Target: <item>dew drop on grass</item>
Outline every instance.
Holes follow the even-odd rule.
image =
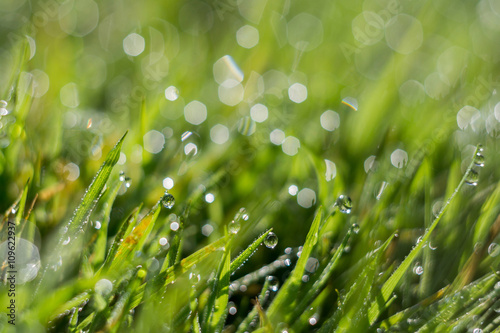
[[[349,196],[341,195],[337,198],[335,205],[338,206],[338,207],[340,211],[341,212],[345,214],[350,214],[352,207],[352,202]]]
[[[490,244],[488,248],[488,253],[491,257],[495,257],[499,255],[500,253],[500,247],[496,242],[495,244],[494,242]]]
[[[356,234],[358,234],[360,230],[360,228],[358,224],[357,223],[353,223],[352,226],[352,231]]]
[[[266,237],[264,241],[264,243],[266,247],[271,249],[275,248],[278,242],[278,238],[276,234],[272,232],[270,232]]]
[[[170,209],[175,205],[175,199],[173,195],[167,192],[166,191],[161,200],[162,204],[165,208]]]
[[[417,264],[414,268],[414,270],[413,270],[415,274],[420,275],[422,275],[424,271],[423,267],[421,265]]]
[[[100,294],[104,296],[107,295],[112,292],[113,287],[113,283],[110,280],[106,279],[102,279],[98,281],[97,281],[94,288],[96,293]]]
[[[270,275],[266,277],[266,278],[269,283],[269,289],[274,292],[277,292],[279,287],[279,281],[277,277]]]
[[[241,223],[239,221],[233,220],[229,223],[228,228],[228,232],[232,234],[237,234],[241,228]]]
[[[479,176],[478,172],[473,169],[470,169],[466,176],[465,181],[468,185],[475,186],[478,184]]]
[[[485,160],[484,155],[479,151],[478,151],[475,156],[474,159],[474,164],[479,167],[484,167],[485,163],[484,165]]]
[[[234,219],[236,221],[240,222],[241,220],[245,220],[245,221],[249,219],[249,215],[248,215],[246,210],[243,206],[242,208],[240,208],[238,212],[235,214]]]
[[[237,313],[237,309],[235,303],[233,302],[229,302],[228,305],[228,311],[230,315],[235,315]]]
[[[62,245],[66,245],[70,243],[71,237],[68,237],[67,239],[63,241]]]

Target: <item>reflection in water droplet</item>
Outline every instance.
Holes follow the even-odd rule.
[[[71,237],[69,237],[61,243],[63,244],[61,245],[66,245],[70,243]]]
[[[332,179],[336,177],[336,167],[335,163],[325,158],[326,170],[325,176],[327,181],[331,181]]]
[[[297,138],[293,136],[289,136],[285,138],[285,139],[282,143],[282,151],[286,154],[290,156],[293,156],[297,154],[300,147],[300,140]]]
[[[174,184],[174,182],[172,178],[168,177],[162,180],[164,181],[162,182],[163,186],[166,190],[169,190],[173,188]]]
[[[102,225],[100,221],[95,221],[95,226],[94,224],[95,229],[100,229]]]
[[[297,199],[298,204],[303,207],[305,208],[309,208],[315,204],[316,202],[316,195],[315,191],[309,188],[304,188],[298,192]]]
[[[344,195],[340,195],[337,199],[335,203],[335,207],[336,205],[339,209],[339,211],[345,214],[350,214],[352,207],[352,201],[350,198],[350,197]]]
[[[466,176],[465,181],[468,185],[475,186],[478,184],[479,176],[478,172],[473,169],[470,169]]]
[[[246,116],[242,118],[241,118],[238,123],[238,132],[244,135],[248,136],[252,135],[255,131],[256,130],[256,126],[255,122],[251,117],[247,116]]]
[[[500,253],[500,247],[496,242],[495,244],[494,242],[490,244],[488,248],[488,254],[493,257],[495,257],[499,255]]]
[[[330,110],[326,110],[328,111],[323,112],[321,116],[320,117],[320,123],[323,129],[327,130],[328,131],[333,131],[339,127],[340,123],[340,117],[338,113],[334,111]]]
[[[259,40],[259,32],[255,27],[248,25],[246,25],[242,27],[236,32],[236,39],[238,44],[243,47],[248,49],[253,47],[258,44]]]
[[[360,230],[360,228],[358,224],[357,223],[353,223],[352,226],[352,231],[356,234],[358,234]]]
[[[295,196],[298,192],[298,187],[295,185],[290,185],[288,189],[288,193],[293,196]]]
[[[202,103],[196,100],[194,100],[185,106],[184,111],[184,116],[186,121],[194,125],[198,125],[204,122],[207,118],[207,107]]]
[[[266,277],[266,279],[269,283],[269,289],[274,292],[277,292],[279,288],[279,281],[277,277],[270,275]]]
[[[105,296],[111,293],[113,288],[113,284],[110,280],[106,279],[102,279],[98,281],[97,281],[94,287],[95,292],[103,296]]]
[[[485,164],[483,163],[485,162],[484,155],[480,152],[478,151],[475,156],[474,159],[474,164],[479,167],[484,167]]]
[[[212,233],[214,229],[213,226],[207,223],[208,224],[203,225],[201,229],[202,234],[207,237]]]
[[[137,56],[141,54],[144,50],[145,48],[145,38],[140,35],[136,33],[132,33],[125,37],[123,41],[123,46],[124,52],[128,55],[133,56]]]
[[[342,104],[346,105],[355,111],[359,110],[358,109],[358,102],[356,98],[350,97],[346,97],[342,99]]]
[[[235,315],[237,313],[237,309],[234,302],[228,302],[228,311],[230,315]]]
[[[298,104],[304,102],[307,98],[308,94],[307,87],[302,84],[298,83],[294,83],[289,87],[288,92],[288,93],[290,100]]]
[[[162,204],[165,208],[170,209],[175,205],[175,199],[173,195],[167,192],[165,192],[165,193],[161,200]]]
[[[228,141],[230,135],[229,130],[227,127],[221,124],[216,124],[211,128],[210,133],[210,137],[213,142],[217,144],[223,144]]]
[[[232,234],[237,234],[241,228],[241,225],[239,221],[232,220],[229,224],[228,227],[228,232]]]
[[[264,105],[259,103],[254,105],[253,105],[250,110],[250,115],[253,120],[260,123],[264,122],[268,117],[268,108]]]
[[[179,96],[179,92],[177,88],[174,86],[169,86],[169,87],[165,89],[165,98],[168,100],[173,101],[177,100]]]
[[[278,238],[276,234],[272,232],[270,232],[266,237],[264,241],[264,243],[266,247],[271,249],[275,248],[278,242]]]
[[[35,279],[41,266],[39,250],[35,244],[23,238],[15,237],[15,265],[16,275],[15,284],[22,284]],[[7,265],[7,263],[13,261],[8,258],[12,256],[8,253],[12,251],[12,241],[6,241],[0,244],[0,261]]]
[[[285,134],[282,130],[278,129],[274,129],[270,134],[270,140],[273,144],[277,145],[281,145],[285,139]]]
[[[212,203],[215,199],[215,198],[214,194],[210,193],[207,193],[205,196],[205,201],[208,203]]]
[[[418,275],[422,275],[424,271],[423,267],[419,264],[418,264],[414,267],[413,272]]]
[[[401,149],[396,149],[391,155],[391,164],[396,167],[398,168],[402,168],[407,165],[408,160],[408,156],[407,152]]]

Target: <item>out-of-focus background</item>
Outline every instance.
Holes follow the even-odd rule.
[[[415,1],[393,0],[340,1],[239,0],[187,1],[0,0],[0,152],[0,211],[5,211],[20,194],[29,177],[31,191],[39,196],[31,214],[44,240],[62,221],[67,221],[107,153],[124,132],[129,130],[113,177],[128,177],[111,212],[110,235],[114,234],[121,220],[142,202],[150,208],[167,189],[177,200],[171,214],[179,215],[190,197],[195,199],[186,227],[182,253],[188,254],[223,235],[225,227],[241,207],[245,207],[251,219],[265,218],[241,236],[245,245],[267,227],[273,227],[280,240],[275,250],[258,251],[238,276],[269,263],[287,248],[302,245],[314,211],[320,204],[330,207],[341,193],[353,200],[351,216],[337,214],[330,228],[334,240],[346,227],[348,218],[371,230],[362,235],[368,247],[399,229],[403,248],[394,255],[401,260],[450,192],[449,179],[459,179],[470,163],[476,144],[483,143],[487,160],[473,190],[463,193],[453,207],[455,221],[447,220],[434,242],[475,244],[454,223],[472,223],[461,210],[479,211],[480,193],[498,180],[498,139],[500,135],[499,73],[500,46],[500,1]],[[453,255],[458,260],[439,263],[448,269],[431,282],[428,292],[439,290],[466,256],[440,247],[442,256]],[[427,163],[427,177],[416,173],[422,163]],[[359,259],[368,249],[357,248],[352,255]],[[392,187],[391,198],[383,203],[385,191]]]

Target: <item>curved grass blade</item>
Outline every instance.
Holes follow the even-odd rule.
[[[429,239],[432,232],[434,230],[444,214],[447,208],[466,181],[466,180],[471,172],[474,164],[474,159],[473,159],[455,190],[447,201],[443,206],[437,217],[426,231],[421,240],[412,250],[396,270],[383,285],[381,290],[381,294],[376,301],[373,302],[369,310],[369,320],[370,324],[374,324],[381,312],[385,309],[386,303],[389,299],[396,286],[420,251]],[[480,149],[480,146],[477,146],[473,156],[476,156]]]

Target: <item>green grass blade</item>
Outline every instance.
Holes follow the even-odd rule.
[[[210,325],[209,332],[221,332],[227,315],[228,294],[230,279],[230,249],[231,248],[227,247],[223,258],[222,265],[222,269],[220,273],[220,277],[216,281],[216,286],[215,291],[216,299],[214,305],[214,310],[211,315]]]
[[[379,315],[385,308],[385,304],[389,299],[396,286],[420,251],[428,241],[432,232],[436,227],[444,214],[445,210],[453,200],[460,189],[461,189],[470,173],[474,164],[474,159],[470,164],[460,182],[453,193],[442,208],[438,215],[431,225],[424,234],[421,241],[415,246],[396,270],[384,284],[381,290],[381,298],[373,302],[369,310],[369,320],[370,324],[374,324]],[[473,156],[476,156],[480,149],[478,145]]]
[[[267,236],[272,230],[272,228],[270,228],[256,239],[242,252],[231,262],[230,269],[231,274],[235,274],[233,273],[240,268],[255,252],[265,239]]]
[[[139,223],[133,230],[131,234],[127,236],[120,245],[111,263],[110,267],[110,271],[114,271],[118,268],[129,262],[128,257],[129,259],[134,251],[141,251],[143,247],[144,243],[149,235],[156,221],[161,210],[158,202],[151,210]]]
[[[128,133],[125,133],[122,137],[108,154],[105,160],[90,185],[87,189],[79,205],[76,209],[71,219],[65,227],[63,232],[54,249],[51,256],[44,268],[38,285],[35,292],[35,295],[41,285],[46,282],[46,273],[50,267],[59,266],[56,270],[60,274],[64,273],[62,266],[67,266],[69,262],[75,264],[74,256],[81,251],[81,237],[84,226],[102,193],[108,179],[114,166],[118,161],[123,141]],[[57,279],[52,278],[50,283],[54,283]],[[64,246],[70,244],[71,241],[71,246]]]
[[[139,215],[141,206],[135,208],[133,212],[123,221],[116,235],[115,236],[111,246],[106,257],[106,259],[101,269],[104,268],[109,267],[118,250],[124,239],[124,236],[131,230],[131,226],[135,225]]]
[[[308,233],[299,259],[298,260],[294,269],[284,284],[271,304],[267,312],[267,316],[272,323],[281,322],[283,317],[290,314],[297,301],[295,297],[298,290],[302,282],[301,281],[306,265],[308,259],[318,239],[318,232],[323,213],[323,208],[319,207]]]

